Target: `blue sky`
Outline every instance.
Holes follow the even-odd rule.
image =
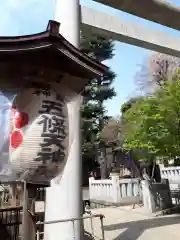
[[[55,0],[0,0],[0,14],[1,18],[0,25],[0,36],[19,35],[36,33],[45,30],[49,19],[53,19],[53,15],[55,4]],[[133,46],[122,43],[116,42],[115,45],[115,57],[107,63],[117,75],[117,77],[114,82],[114,86],[117,93],[117,96],[112,100],[106,102],[107,109],[109,114],[114,116],[119,115],[120,111],[120,105],[124,102],[129,98],[136,94],[137,86],[135,82],[135,75],[139,68],[151,53],[150,51]],[[113,15],[118,16],[125,20],[134,21],[140,23],[149,28],[158,29],[166,32],[172,35],[180,37],[180,32],[162,26],[139,18],[94,2],[91,0],[81,0],[82,4]],[[178,5],[179,0],[172,0],[168,2],[170,2]]]

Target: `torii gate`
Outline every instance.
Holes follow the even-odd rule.
[[[130,23],[122,21],[119,17],[115,17],[86,7],[80,7],[79,0],[57,0],[55,8],[55,20],[61,23],[60,33],[70,42],[75,46],[79,48],[80,30],[80,26],[83,31],[85,29],[99,34],[103,34],[114,39],[115,40],[152,50],[180,57],[180,38],[170,36],[164,32],[147,29],[140,25],[133,22]],[[52,181],[52,185],[49,196],[54,192],[54,193],[48,200],[47,204],[51,204],[52,211],[46,215],[46,220],[57,220],[57,219],[79,217],[81,216],[80,207],[79,194],[81,191],[81,178],[79,169],[81,165],[80,154],[79,149],[80,143],[78,131],[79,127],[77,124],[74,128],[77,134],[76,138],[74,141],[73,149],[68,158],[72,160],[66,165],[62,180],[57,184]],[[180,28],[180,24],[177,20],[180,15],[180,11],[176,8],[159,0],[106,0],[95,0],[97,1],[144,18],[179,30]],[[54,228],[45,232],[45,240],[68,239],[73,239],[72,230],[73,227],[71,223],[66,223],[64,224],[57,224],[52,227]],[[81,240],[81,221],[75,225],[75,240]],[[78,107],[81,103],[78,95],[74,106]]]

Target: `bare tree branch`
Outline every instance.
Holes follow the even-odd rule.
[[[166,81],[173,81],[173,76],[175,75],[176,71],[180,66],[180,58],[178,58],[160,53],[153,53],[147,61],[142,65],[140,69],[136,74],[135,79],[138,86],[138,90],[140,90],[146,93],[151,93],[158,88],[163,86],[164,85]]]

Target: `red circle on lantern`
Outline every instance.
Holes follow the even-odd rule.
[[[21,128],[27,125],[29,121],[29,118],[27,113],[23,112],[19,113],[20,114],[16,117],[15,122],[15,127],[20,129]]]
[[[13,131],[10,137],[10,141],[12,149],[13,148],[17,148],[22,144],[23,140],[23,136],[21,132],[22,131],[16,130],[14,131]]]

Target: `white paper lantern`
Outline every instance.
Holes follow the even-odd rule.
[[[62,172],[67,159],[68,149],[68,121],[66,104],[63,101],[59,95],[52,91],[46,91],[34,89],[31,88],[22,92],[16,97],[12,107],[10,121],[10,134],[9,155],[10,165],[13,176],[15,176],[16,180],[24,180],[34,182],[45,182],[50,180],[58,175]]]

